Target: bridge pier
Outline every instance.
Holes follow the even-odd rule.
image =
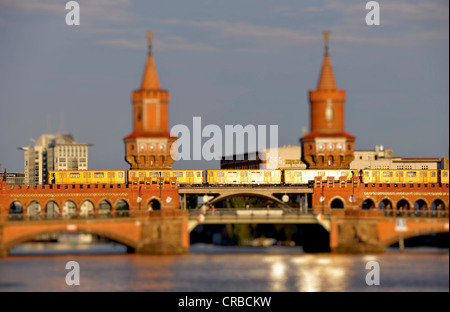
[[[189,252],[188,215],[187,211],[161,211],[150,213],[149,218],[141,220],[141,232],[140,239],[134,251],[139,254],[184,254]]]

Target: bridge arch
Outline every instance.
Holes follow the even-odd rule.
[[[161,199],[159,198],[160,197],[152,196],[147,203],[146,207],[147,207],[148,210],[160,210],[161,208]]]
[[[46,217],[52,217],[56,216],[60,214],[60,208],[57,202],[52,199],[46,202],[45,207],[44,214],[45,212]]]
[[[370,197],[365,197],[367,198],[364,198],[361,205],[362,209],[366,210],[369,209],[375,209],[376,207],[375,201],[374,199]]]
[[[33,230],[26,233],[22,235],[18,238],[8,241],[4,242],[4,247],[5,245],[7,251],[16,245],[28,242],[41,235],[53,234],[68,233],[83,233],[97,235],[106,238],[124,245],[134,249],[138,246],[138,242],[117,233],[113,231],[107,230],[93,226],[84,227],[75,231],[70,231],[67,229],[67,225],[62,225],[60,224],[55,227],[48,229]]]
[[[23,214],[23,203],[19,200],[15,200],[11,202],[9,208],[9,214]]]
[[[208,202],[211,204],[214,204],[223,200],[234,197],[256,197],[265,199],[269,201],[274,201],[280,204],[284,207],[288,207],[288,205],[281,200],[276,197],[272,195],[260,194],[256,193],[244,192],[245,193],[240,193],[221,195],[221,194]]]
[[[98,207],[98,214],[101,215],[109,215],[112,213],[113,207],[110,201],[105,198],[100,200],[97,207]]]
[[[414,207],[413,205],[407,198],[403,197],[402,198],[398,200],[396,206],[397,210],[409,210],[413,207]]]
[[[63,204],[62,212],[63,216],[67,216],[69,217],[76,216],[78,211],[77,210],[77,206],[74,200],[70,199],[67,199]]]
[[[393,200],[391,198],[387,197],[380,200],[380,201],[377,206],[378,206],[380,210],[392,210],[393,208]]]
[[[431,207],[432,210],[438,210],[436,211],[443,210],[441,211],[448,210],[448,204],[444,203],[446,202],[440,198],[436,198],[432,200]]]
[[[401,233],[397,233],[387,238],[380,242],[382,246],[387,247],[399,242],[401,238],[405,239],[412,238],[418,236],[431,234],[438,233],[448,233],[448,229],[441,225],[430,225],[429,227],[419,228],[412,229],[406,232]]]
[[[345,201],[342,197],[338,196],[335,196],[331,198],[329,202],[331,204],[329,204],[331,209],[344,209],[345,207]]]
[[[87,199],[83,201],[80,207],[80,216],[86,217],[94,215],[95,208],[94,205],[91,200]]]
[[[115,210],[117,215],[120,216],[127,216],[129,213],[129,203],[124,199],[119,199],[115,204]]]
[[[27,215],[32,216],[39,216],[41,213],[42,207],[40,203],[36,200],[34,200],[30,202],[27,207]]]

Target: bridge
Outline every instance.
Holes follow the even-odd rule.
[[[346,181],[332,182],[315,181],[311,187],[289,187],[285,186],[253,187],[234,186],[226,187],[179,187],[176,179],[167,183],[143,185],[65,185],[11,186],[0,180],[0,256],[5,256],[11,247],[43,234],[67,232],[84,232],[103,236],[124,244],[139,253],[183,253],[189,250],[189,233],[198,224],[240,224],[244,223],[289,224],[319,224],[329,232],[331,250],[338,252],[381,252],[385,247],[402,239],[429,233],[448,233],[448,218],[449,197],[448,184],[363,184],[356,181],[350,184]],[[278,205],[278,209],[246,209],[216,210],[215,215],[205,214],[200,210],[187,210],[185,205],[180,205],[179,197],[190,194],[215,195],[211,203],[233,196],[256,196],[275,201]],[[305,197],[306,206],[290,207],[276,196],[294,193]],[[398,232],[399,219],[408,226]]]

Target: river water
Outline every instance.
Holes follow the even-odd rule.
[[[324,253],[314,254],[304,253],[301,247],[285,247],[281,246],[261,247],[234,247],[199,244],[192,245],[189,255],[148,255],[126,254],[123,246],[116,244],[80,244],[69,249],[50,243],[33,243],[20,245],[10,251],[11,255],[0,260],[0,292],[11,291],[87,291],[108,292],[112,291],[193,292],[368,292],[378,291],[399,292],[423,291],[432,292],[449,292],[449,256],[448,249],[426,247],[414,248],[406,248],[404,253],[400,253],[396,248],[388,248],[384,254],[344,255]],[[73,267],[65,268],[68,261],[76,261],[79,265],[80,285],[67,285],[65,276],[72,272]],[[374,281],[375,266],[365,267],[369,261],[376,261],[379,265],[379,285],[367,285],[365,276],[370,275]]]

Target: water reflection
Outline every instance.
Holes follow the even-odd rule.
[[[399,252],[371,255],[306,254],[300,250],[287,247],[263,248],[244,248],[209,246],[191,246],[191,253],[183,256],[161,256],[126,254],[81,255],[11,256],[0,260],[0,291],[189,291],[198,292],[206,291],[259,292],[284,292],[373,291],[449,291],[449,261],[448,248],[446,253],[412,252],[400,254]],[[74,260],[79,262],[81,270],[81,285],[76,288],[65,285],[65,262]],[[381,269],[381,286],[367,286],[365,282],[367,271],[365,266],[368,261],[378,261]]]

